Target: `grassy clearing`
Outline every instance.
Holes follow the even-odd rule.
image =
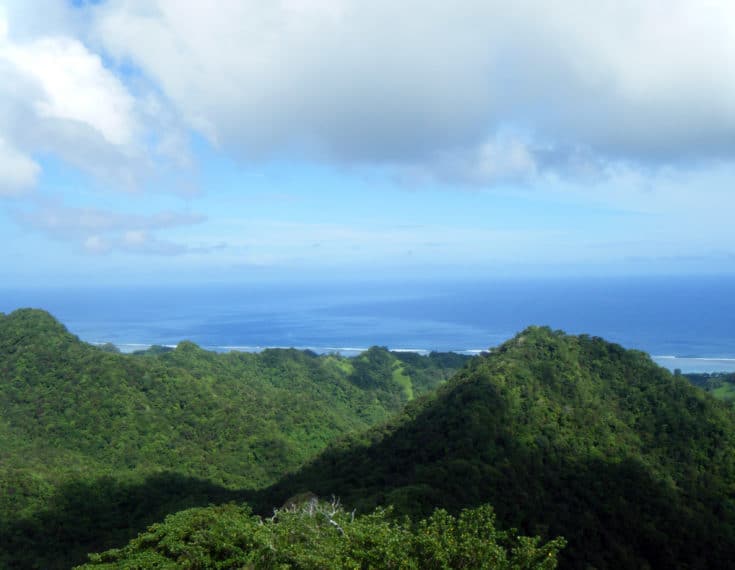
[[[717,398],[723,400],[735,400],[735,384],[729,382],[725,382],[720,386],[712,391],[712,394]]]
[[[411,379],[405,372],[402,365],[396,361],[393,365],[392,375],[393,381],[400,385],[409,401],[413,399],[414,397],[413,387]]]

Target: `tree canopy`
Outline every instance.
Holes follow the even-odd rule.
[[[566,568],[726,568],[735,557],[735,413],[733,407],[654,364],[648,356],[596,338],[532,326],[494,350],[470,360],[455,355],[394,353],[377,346],[354,359],[292,350],[267,350],[260,354],[214,354],[186,341],[173,350],[153,349],[129,356],[83,343],[43,311],[22,310],[0,318],[0,565],[14,568],[66,568],[92,553],[90,567],[126,568],[333,567],[457,568],[462,567],[553,568],[557,561]],[[311,500],[272,511],[289,497],[338,496],[349,510]]]
[[[355,381],[355,361],[336,355],[323,355],[295,350],[267,350],[259,354],[239,353],[216,354],[184,340],[172,351],[157,346],[136,355],[118,354],[108,346],[96,347],[80,341],[48,314],[38,310],[20,310],[0,317],[0,534],[3,538],[0,561],[15,567],[35,562],[42,567],[68,567],[70,560],[82,560],[85,552],[118,544],[173,510],[233,497],[234,490],[254,489],[274,483],[287,472],[295,470],[337,438],[376,425],[396,413],[409,398],[429,390],[455,373],[439,359],[426,356],[407,364],[385,349],[375,348],[359,358],[364,386]],[[400,384],[384,378],[371,381],[372,360],[381,361],[400,377]],[[49,535],[48,526],[79,529],[73,538],[64,530]],[[465,360],[454,360],[450,363],[460,367]]]
[[[337,493],[345,502],[365,511],[390,503],[398,513],[427,517],[437,506],[456,514],[463,508],[492,503],[502,524],[547,538],[562,535],[570,541],[560,558],[567,568],[726,567],[735,554],[735,419],[731,408],[654,364],[648,356],[596,338],[569,335],[533,326],[487,355],[476,359],[428,399],[410,403],[399,417],[386,424],[335,443],[304,469],[283,479],[262,498],[262,504],[274,503],[286,494],[307,490],[320,494]]]
[[[392,517],[390,510],[378,509],[369,514],[357,516],[344,510],[337,501],[327,502],[312,500],[278,509],[268,518],[253,516],[249,508],[232,504],[184,511],[169,516],[163,523],[154,525],[123,548],[91,555],[89,563],[79,570],[161,568],[201,570],[219,568],[296,569],[306,570],[371,568],[389,570],[467,569],[480,570],[551,570],[557,566],[557,552],[565,545],[562,538],[543,543],[538,539],[497,530],[493,510],[487,506],[463,511],[457,518],[442,510],[436,510],[430,517],[415,524]]]

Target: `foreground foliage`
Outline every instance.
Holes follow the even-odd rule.
[[[229,505],[184,511],[168,517],[163,523],[154,525],[122,548],[90,556],[90,563],[81,567],[88,570],[157,568],[164,569],[256,568],[261,569],[407,569],[536,569],[551,570],[557,566],[557,553],[565,542],[559,538],[542,545],[539,540],[499,531],[491,507],[463,511],[457,518],[440,509],[416,525],[390,518],[390,511],[379,509],[368,515],[357,516],[342,509],[337,502],[325,503],[312,499],[304,503],[277,510],[272,517],[264,519],[252,515],[248,507]]]

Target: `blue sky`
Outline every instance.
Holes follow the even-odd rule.
[[[678,274],[735,273],[735,196],[735,75],[735,9],[728,3],[641,1],[563,2],[550,11],[540,2],[459,1],[355,2],[333,0],[225,1],[215,4],[159,0],[84,2],[40,0],[31,2],[0,1],[0,226],[2,279],[5,285],[224,282],[309,278],[388,278]]]

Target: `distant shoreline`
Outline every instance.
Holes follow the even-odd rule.
[[[712,373],[735,372],[735,358],[727,357],[712,357],[661,355],[651,355],[652,360],[661,366],[671,371],[680,370],[684,373]],[[304,351],[308,350],[320,354],[327,354],[334,353],[349,357],[356,356],[370,348],[364,347],[278,346],[242,345],[210,346],[202,345],[202,349],[220,353],[233,352],[241,352],[256,353],[271,349],[292,349]],[[434,350],[418,348],[388,347],[391,352],[409,352],[427,356],[432,352],[450,352],[473,356],[489,350],[483,349]],[[135,343],[109,343],[117,347],[121,353],[128,354],[138,351],[147,349],[157,344]],[[107,344],[107,342],[95,341],[89,343],[98,347]],[[176,344],[158,345],[171,349],[176,348]]]
[[[227,345],[223,346],[199,345],[202,349],[218,353],[235,352],[241,352],[256,353],[271,349],[309,351],[319,354],[328,354],[335,353],[345,356],[354,356],[366,351],[371,347],[334,347],[270,345]],[[92,341],[88,343],[96,346],[113,345],[122,353],[128,354],[141,350],[145,350],[155,346],[162,346],[168,348],[175,349],[178,344],[115,343],[107,341]],[[445,350],[414,348],[397,348],[387,347],[390,352],[399,352],[414,353],[422,355],[427,355],[433,352],[444,353],[448,352],[473,356],[487,351],[490,349],[469,349]]]
[[[20,307],[43,307],[83,340],[111,342],[125,352],[146,349],[150,344],[174,346],[185,338],[210,351],[261,351],[271,347],[286,347],[354,355],[371,346],[378,345],[425,354],[432,349],[472,355],[501,344],[531,324],[542,325],[571,334],[586,334],[651,354],[656,362],[667,369],[697,372],[735,371],[735,364],[723,358],[735,358],[735,333],[727,316],[735,314],[735,276],[724,279],[610,279],[486,281],[476,282],[355,283],[283,284],[271,286],[252,284],[200,287],[167,287],[4,290],[0,296],[0,311],[10,311]]]
[[[688,356],[684,357],[665,355],[661,356],[653,355],[650,357],[658,364],[672,371],[679,370],[684,373],[726,373],[735,372],[735,358],[717,357],[702,357]]]

